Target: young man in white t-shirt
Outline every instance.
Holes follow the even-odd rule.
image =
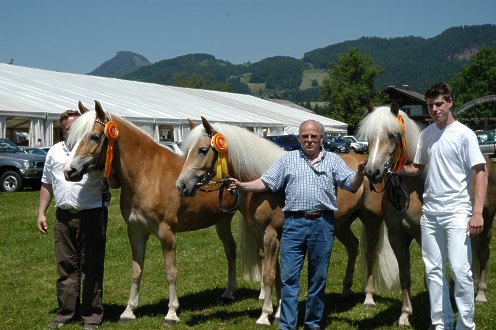
[[[422,251],[430,300],[432,329],[454,329],[454,315],[450,302],[449,291],[446,275],[446,259],[449,260],[452,277],[455,283],[455,300],[458,311],[458,318],[456,329],[475,329],[474,316],[474,287],[471,269],[472,254],[470,236],[480,234],[483,228],[482,212],[487,186],[487,177],[484,157],[480,151],[475,133],[470,129],[454,119],[451,109],[452,105],[451,87],[444,83],[437,83],[427,89],[425,96],[429,114],[434,122],[422,131],[413,164],[404,166],[400,174],[407,175],[419,175],[425,168],[427,173],[423,198],[422,216],[420,221],[421,229]],[[470,197],[471,176],[474,176],[474,197]]]

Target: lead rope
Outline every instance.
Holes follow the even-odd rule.
[[[102,236],[106,236],[106,229],[107,223],[105,213],[106,204],[110,203],[111,199],[111,195],[107,179],[102,175],[101,178],[101,182],[102,202],[101,212],[102,230]]]
[[[390,170],[388,171],[390,175],[391,188],[387,190],[389,199],[398,211],[403,212],[407,210],[409,206],[410,201],[410,197],[403,184],[402,183],[403,179],[400,177],[399,173],[403,165],[405,165],[407,161],[407,148],[405,135],[406,131],[406,127],[403,116],[398,113],[397,119],[401,126],[402,130],[401,139],[398,141],[397,146]]]

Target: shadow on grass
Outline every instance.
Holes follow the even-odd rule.
[[[220,298],[225,289],[215,288],[179,297],[180,302],[179,317],[185,312],[190,312],[188,318],[180,319],[182,323],[190,327],[218,320],[222,322],[229,322],[241,318],[247,318],[252,319],[254,325],[261,313],[261,305],[257,303],[257,308],[249,307],[240,309],[237,304],[246,305],[248,300],[258,300],[258,290],[241,288],[236,291],[234,302],[227,306],[222,307],[222,302]],[[322,327],[332,329],[334,321],[347,324],[352,328],[363,330],[394,327],[401,313],[402,302],[398,293],[398,299],[376,295],[375,300],[378,306],[386,306],[386,308],[377,312],[373,309],[359,315],[351,310],[358,308],[363,308],[364,293],[354,294],[348,298],[343,298],[340,294],[331,293],[325,295],[325,312]],[[412,329],[426,329],[430,326],[429,301],[427,292],[422,292],[412,297],[413,315],[410,320]],[[159,316],[164,317],[168,308],[168,299],[161,299],[158,303],[139,306],[135,312],[137,318],[148,316]],[[114,304],[105,304],[105,319],[109,322],[119,322],[119,318],[126,306]],[[305,308],[306,300],[299,302],[299,326],[303,327],[304,323]]]
[[[332,328],[333,321],[337,321],[344,322],[357,329],[363,330],[374,329],[389,327],[397,327],[397,323],[398,319],[401,314],[402,302],[399,294],[398,299],[376,295],[374,296],[377,306],[388,306],[383,310],[374,312],[374,309],[368,309],[369,313],[363,313],[364,317],[361,319],[356,319],[356,313],[350,316],[346,315],[347,312],[356,307],[361,308],[364,298],[364,294],[356,294],[347,299],[343,299],[340,295],[334,294],[328,294],[326,297],[326,305],[324,323],[321,325],[325,328]],[[413,315],[410,317],[411,329],[419,329],[426,330],[430,325],[430,319],[429,300],[427,292],[422,292],[412,297]],[[370,313],[370,317],[364,315]],[[304,311],[304,303],[303,308],[300,312]]]
[[[228,320],[242,316],[246,316],[252,318],[258,317],[262,309],[252,309],[240,312],[229,312],[229,305],[234,305],[250,299],[258,299],[259,290],[240,288],[235,291],[235,300],[223,309],[217,312],[209,313],[208,316],[202,315],[193,315],[189,320],[184,323],[190,326],[206,322],[210,318],[215,319]],[[226,303],[220,298],[225,289],[221,288],[205,290],[200,292],[179,297],[180,308],[177,312],[179,317],[181,313],[187,312],[195,312],[209,309],[222,307]],[[165,317],[168,310],[169,299],[161,299],[158,303],[141,305],[134,311],[137,318],[148,316],[161,315]],[[117,304],[104,304],[105,314],[105,319],[110,322],[119,322],[120,314],[125,310],[126,306]]]

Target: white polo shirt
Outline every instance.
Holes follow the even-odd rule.
[[[71,156],[71,152],[66,145],[64,140],[51,147],[47,155],[41,182],[52,185],[55,203],[55,207],[63,209],[90,209],[102,206],[102,202],[101,181],[99,172],[93,172],[84,175],[80,182],[74,182],[66,181],[63,172],[64,165]]]

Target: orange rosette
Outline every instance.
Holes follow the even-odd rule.
[[[109,121],[105,126],[104,133],[106,137],[110,140],[114,140],[118,138],[119,132],[118,127],[116,123],[112,121]]]
[[[225,153],[227,150],[227,141],[223,135],[218,133],[214,135],[211,140],[211,146],[216,150],[221,153]]]

